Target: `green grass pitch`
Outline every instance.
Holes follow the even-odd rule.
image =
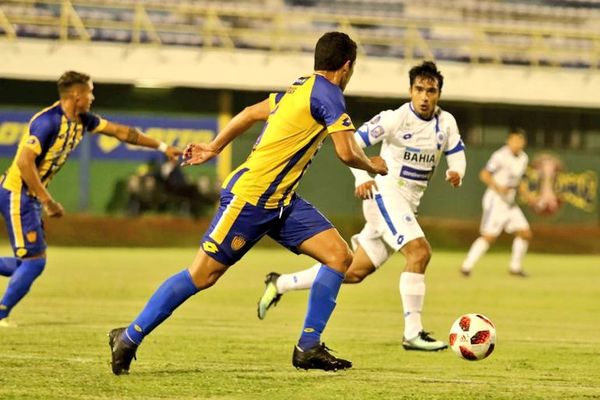
[[[485,361],[470,362],[459,359],[451,351],[429,354],[404,351],[401,347],[403,321],[397,279],[404,263],[399,255],[360,285],[343,285],[336,309],[324,335],[324,342],[355,363],[352,370],[336,373],[296,371],[291,365],[291,352],[300,332],[306,305],[307,292],[287,293],[263,322],[256,318],[256,302],[263,289],[263,275],[272,270],[287,272],[312,265],[310,259],[277,249],[254,249],[213,288],[190,299],[168,321],[147,338],[132,366],[130,376],[112,376],[106,334],[111,327],[123,326],[136,316],[151,294],[164,279],[184,268],[193,258],[196,249],[50,248],[47,268],[28,296],[11,315],[20,327],[0,330],[0,399],[281,399],[600,399],[600,256],[527,255],[526,266],[532,277],[523,280],[507,275],[508,253],[486,254],[469,279],[460,277],[457,270],[464,253],[435,252],[428,272],[424,324],[437,337],[445,338],[454,319],[465,312],[480,312],[491,318],[497,326],[498,341],[495,352]]]

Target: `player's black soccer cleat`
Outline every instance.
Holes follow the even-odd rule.
[[[259,319],[264,319],[269,308],[276,305],[283,295],[277,292],[276,282],[280,275],[276,272],[272,272],[267,274],[265,278],[265,290],[259,301],[257,305],[257,314]]]
[[[403,344],[403,348],[406,350],[429,351],[437,351],[446,349],[448,347],[447,344],[430,336],[430,333],[425,331],[420,331],[417,336],[409,340],[404,337]]]
[[[298,346],[294,347],[292,362],[293,366],[297,368],[306,370],[311,369],[319,369],[327,371],[335,371],[349,369],[352,367],[352,362],[341,358],[337,358],[329,353],[330,349],[322,343],[317,346],[303,352]]]
[[[108,335],[109,337],[109,345],[111,349],[111,353],[112,357],[111,361],[112,371],[115,375],[128,374],[129,372],[130,365],[133,359],[136,359],[137,346],[127,344],[121,337],[126,328],[122,327],[123,328],[116,328],[110,331]]]

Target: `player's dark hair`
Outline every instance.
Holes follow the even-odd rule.
[[[438,88],[441,93],[444,77],[438,69],[435,63],[431,61],[424,61],[423,63],[414,67],[410,69],[409,74],[410,86],[412,87],[416,78],[418,77],[422,77],[436,80],[438,83]]]
[[[329,71],[335,71],[339,69],[349,60],[352,66],[355,62],[357,54],[357,45],[347,34],[340,32],[329,32],[320,37],[316,45],[314,63],[314,70]]]
[[[59,95],[63,95],[65,93],[75,85],[80,84],[87,85],[90,79],[90,76],[86,74],[74,71],[68,71],[63,73],[59,79],[57,83]]]
[[[526,137],[526,130],[520,127],[513,127],[509,129],[508,136],[516,135],[520,135],[521,136]]]

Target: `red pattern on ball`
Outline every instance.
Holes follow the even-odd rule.
[[[464,316],[460,319],[459,324],[460,328],[465,332],[469,330],[471,321],[470,317],[466,316]]]
[[[487,331],[479,331],[474,335],[472,336],[470,340],[471,344],[483,344],[488,342],[491,336],[490,331],[486,330]]]
[[[470,350],[463,346],[460,346],[459,348],[461,352],[463,358],[467,359],[468,360],[477,360],[477,356],[472,352]]]
[[[478,314],[477,313],[477,317],[478,317],[493,327],[495,327],[495,325],[491,322],[492,321],[482,315]]]
[[[454,345],[455,341],[456,341],[457,335],[456,333],[451,333],[449,337],[449,342],[450,346]]]

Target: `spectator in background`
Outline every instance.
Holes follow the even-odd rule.
[[[219,189],[211,185],[211,179],[207,176],[200,176],[195,183],[190,182],[177,161],[167,159],[162,162],[155,159],[138,169],[137,173],[127,178],[127,199],[126,206],[128,215],[135,216],[148,212],[168,212],[197,218],[206,214],[208,210],[212,208],[218,198]]]

